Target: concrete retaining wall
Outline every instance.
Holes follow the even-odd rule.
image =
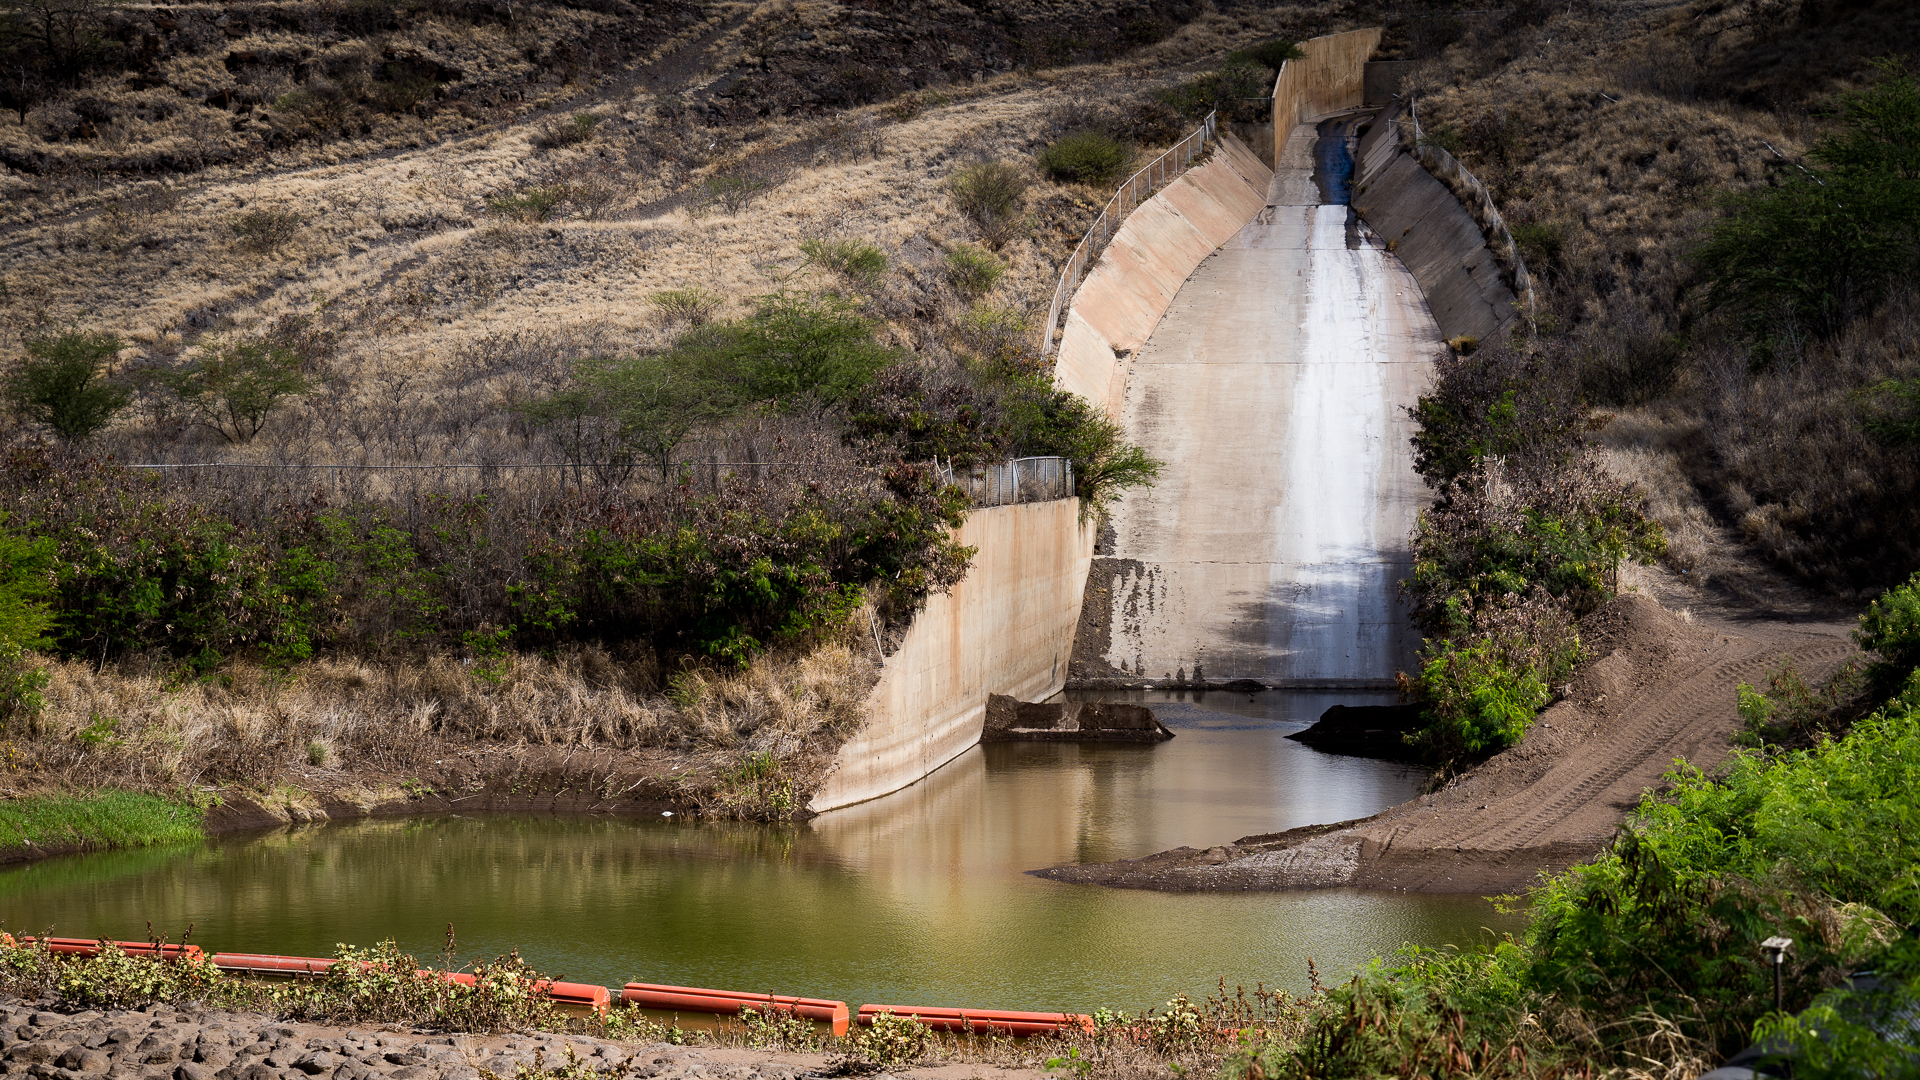
[[[1273,160],[1281,161],[1283,144],[1297,124],[1310,118],[1360,107],[1365,103],[1365,71],[1368,59],[1381,40],[1383,31],[1377,27],[1310,39],[1299,44],[1304,58],[1285,62],[1276,78],[1273,94],[1273,120],[1275,143]]]
[[[886,660],[882,676],[867,702],[867,725],[841,749],[835,767],[809,805],[818,812],[872,799],[915,783],[974,745],[981,737],[988,694],[1003,694],[1030,701],[1053,695],[1063,687],[1094,542],[1093,526],[1079,521],[1079,500],[1066,499],[972,510],[958,533],[960,541],[979,550],[965,579],[947,595],[933,597],[914,622],[899,650]]]
[[[1493,341],[1515,318],[1532,310],[1531,280],[1485,187],[1444,150],[1418,146],[1405,102],[1396,102],[1378,116],[1359,144],[1353,205],[1376,233],[1387,240],[1418,281],[1444,337],[1469,336],[1480,341]],[[1504,268],[1493,249],[1501,248],[1508,258]],[[1474,202],[1471,210],[1456,193]]]
[[[1272,172],[1239,140],[1228,136],[1218,142],[1212,158],[1184,174],[1132,212],[1118,230],[1075,295],[1069,309],[1054,370],[1056,384],[1102,405],[1117,419],[1125,394],[1125,358],[1147,341],[1184,281],[1203,260],[1263,209]]]

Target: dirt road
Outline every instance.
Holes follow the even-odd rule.
[[[1644,594],[1621,597],[1581,625],[1593,661],[1584,667],[1561,700],[1539,716],[1522,743],[1448,782],[1441,790],[1365,819],[1251,837],[1204,851],[1184,847],[1134,860],[1033,871],[1052,880],[1171,891],[1260,890],[1349,887],[1492,894],[1523,889],[1539,876],[1585,860],[1601,850],[1646,790],[1657,788],[1676,758],[1710,769],[1726,759],[1739,724],[1734,706],[1738,682],[1760,684],[1786,654],[1810,681],[1825,676],[1856,651],[1847,636],[1852,620],[1813,615],[1791,620],[1679,615]]]

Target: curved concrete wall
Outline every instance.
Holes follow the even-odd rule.
[[[1057,385],[1105,406],[1116,419],[1125,395],[1125,360],[1149,338],[1181,286],[1201,262],[1263,208],[1271,171],[1237,138],[1222,137],[1208,162],[1191,169],[1133,211],[1117,231],[1072,300],[1055,365]]]
[[[1062,689],[1094,543],[1093,524],[1080,521],[1078,498],[971,510],[957,535],[960,541],[979,550],[965,579],[948,594],[934,597],[916,618],[899,650],[889,657],[867,703],[868,722],[839,752],[837,763],[809,804],[816,813],[876,798],[918,781],[979,742],[989,693],[1037,701]]]
[[[1274,161],[1282,160],[1284,143],[1298,123],[1316,117],[1364,106],[1367,59],[1378,46],[1383,33],[1379,27],[1314,38],[1298,44],[1304,57],[1284,63],[1276,78],[1273,94]]]
[[[1465,335],[1481,341],[1493,341],[1517,316],[1532,314],[1531,281],[1510,235],[1484,186],[1451,155],[1435,147],[1421,147],[1404,99],[1384,110],[1361,140],[1356,161],[1355,208],[1377,234],[1389,241],[1420,285],[1443,336],[1451,339]],[[1506,267],[1496,255],[1496,247],[1506,256]]]

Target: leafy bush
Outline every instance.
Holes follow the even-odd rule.
[[[881,280],[889,263],[886,254],[876,246],[862,241],[843,239],[839,240],[809,240],[802,243],[800,249],[807,257],[809,264],[821,266],[861,286],[871,288]]]
[[[221,435],[228,443],[241,444],[249,442],[263,429],[272,413],[288,399],[308,392],[312,383],[302,371],[301,359],[291,349],[269,340],[230,339],[201,346],[194,358],[175,370],[158,372],[155,377],[198,422]]]
[[[1226,59],[1231,62],[1260,64],[1277,72],[1286,61],[1304,59],[1305,53],[1293,42],[1276,39],[1228,53]]]
[[[599,115],[583,110],[568,117],[551,118],[542,124],[534,136],[534,143],[541,148],[554,148],[582,143],[591,138],[601,120]]]
[[[958,245],[946,253],[945,260],[948,280],[956,290],[965,295],[977,297],[991,291],[1005,274],[1007,268],[993,254],[977,246],[964,244]]]
[[[1424,724],[1411,743],[1431,761],[1449,763],[1494,753],[1519,743],[1535,715],[1551,701],[1551,687],[1563,681],[1582,657],[1582,644],[1570,621],[1552,603],[1537,595],[1530,603],[1507,604],[1494,618],[1483,618],[1479,634],[1431,638],[1423,649],[1420,692],[1427,704]]]
[[[1920,572],[1916,572],[1903,584],[1889,590],[1870,604],[1853,635],[1855,641],[1862,649],[1880,657],[1873,670],[1876,681],[1885,684],[1890,680],[1897,684],[1909,672],[1920,667]]]
[[[764,178],[745,172],[736,171],[713,174],[703,182],[703,208],[710,210],[716,208],[730,215],[740,214],[771,185]]]
[[[486,200],[489,213],[509,220],[529,223],[550,220],[568,194],[562,185],[545,185],[530,188],[523,192],[504,195]]]
[[[683,323],[689,326],[699,326],[711,320],[724,298],[718,295],[696,287],[653,292],[647,298],[647,302],[655,308],[665,320],[671,323]]]
[[[1011,237],[1019,219],[1019,206],[1029,182],[1023,170],[1010,163],[990,160],[973,163],[956,170],[948,180],[948,187],[957,208],[975,222],[990,245],[997,247]]]
[[[1120,140],[1096,131],[1082,131],[1058,139],[1040,152],[1037,164],[1051,179],[1104,185],[1118,182],[1126,172],[1133,158],[1132,148]]]
[[[1587,418],[1568,378],[1568,356],[1552,350],[1531,351],[1499,348],[1463,353],[1451,353],[1437,359],[1434,386],[1408,411],[1419,427],[1412,439],[1415,467],[1429,486],[1444,494],[1449,485],[1490,458],[1512,463],[1539,463],[1547,467],[1570,460],[1580,452]]]
[[[106,366],[124,346],[119,337],[105,333],[74,330],[50,336],[31,338],[25,343],[27,356],[5,380],[4,391],[16,414],[26,421],[45,425],[65,440],[84,439],[106,427],[131,398],[129,390],[106,379]]]
[[[1815,165],[1780,169],[1769,187],[1727,197],[1723,215],[1693,256],[1706,285],[1708,305],[1738,314],[1765,352],[1778,342],[1798,336],[1831,336],[1877,305],[1890,287],[1920,271],[1920,83],[1897,62],[1884,62],[1875,86],[1843,95],[1838,109],[1842,130],[1822,140],[1811,153]]]
[[[889,1012],[882,1012],[873,1017],[872,1023],[849,1032],[850,1057],[886,1069],[896,1069],[909,1065],[926,1055],[929,1041],[928,1028],[910,1016],[898,1016]]]
[[[258,210],[234,218],[229,226],[242,247],[247,250],[262,254],[274,253],[292,241],[304,221],[302,216],[292,211]]]
[[[1175,87],[1156,92],[1156,98],[1190,119],[1200,118],[1210,111],[1218,111],[1222,120],[1251,118],[1257,110],[1257,101],[1272,97],[1272,78],[1265,65],[1245,60],[1230,59],[1221,68]]]

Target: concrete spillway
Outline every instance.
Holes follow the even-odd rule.
[[[1397,582],[1410,571],[1409,536],[1427,494],[1411,466],[1407,407],[1424,390],[1443,344],[1417,283],[1395,256],[1314,182],[1316,125],[1301,124],[1283,146],[1264,210],[1192,274],[1132,364],[1121,418],[1130,438],[1167,463],[1158,485],[1130,493],[1113,514],[1112,553],[1100,569],[1111,582],[1107,664],[1136,677],[1210,682],[1249,679],[1273,686],[1371,685],[1409,668],[1419,641],[1397,599]]]

